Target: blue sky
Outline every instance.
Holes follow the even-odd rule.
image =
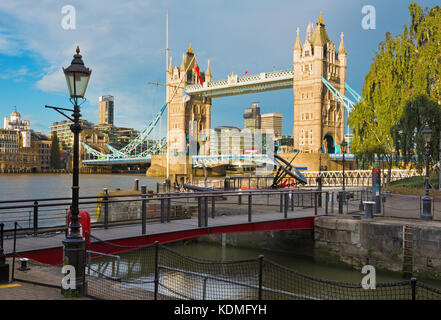
[[[410,24],[408,5],[413,1],[401,0],[332,0],[276,0],[272,1],[250,0],[199,1],[109,0],[56,0],[34,1],[0,1],[0,117],[9,116],[15,106],[25,119],[30,120],[32,129],[48,133],[51,122],[64,120],[59,114],[43,107],[47,105],[70,107],[67,89],[61,67],[69,66],[76,46],[80,46],[85,65],[93,70],[86,96],[88,100],[82,107],[82,117],[96,124],[98,117],[98,96],[108,94],[115,95],[115,124],[141,130],[151,119],[165,101],[165,88],[148,85],[148,81],[165,83],[165,11],[169,11],[169,46],[174,65],[180,65],[182,57],[190,43],[197,56],[198,65],[205,71],[209,58],[214,80],[223,79],[233,72],[242,76],[246,70],[249,74],[290,68],[297,26],[300,30],[303,43],[308,22],[316,23],[321,10],[330,37],[338,47],[342,31],[348,53],[347,83],[359,92],[376,51],[386,32],[400,34],[404,24]],[[269,92],[213,99],[212,127],[223,125],[243,126],[243,110],[259,100],[262,112],[279,112],[284,115],[283,134],[292,134],[293,104],[293,90],[282,90]],[[373,5],[376,10],[376,30],[364,30],[361,25],[363,15],[361,11],[364,5]],[[73,5],[76,15],[76,30],[64,30],[60,22],[65,15],[61,11],[64,5]],[[416,1],[425,8],[437,5],[437,1]]]

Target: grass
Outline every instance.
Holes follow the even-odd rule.
[[[425,188],[424,184],[425,178],[422,176],[418,176],[416,177],[412,177],[399,180],[391,182],[389,187],[383,187],[383,191],[387,191],[391,192],[395,194],[414,195],[418,195],[423,196],[425,195]],[[441,196],[441,191],[437,190],[439,183],[439,177],[438,173],[430,174],[429,180],[432,185],[435,189],[429,189],[429,196]]]

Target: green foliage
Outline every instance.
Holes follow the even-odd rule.
[[[441,100],[441,30],[440,26],[441,16],[441,8],[437,6],[431,9],[423,10],[417,3],[412,3],[409,7],[411,22],[410,27],[404,26],[402,34],[394,37],[387,33],[384,40],[379,45],[378,51],[365,78],[362,91],[363,101],[355,105],[348,122],[354,135],[352,149],[359,159],[372,160],[375,154],[390,157],[395,150],[396,145],[392,131],[402,117],[407,101],[412,97],[425,94],[437,101]]]
[[[50,165],[51,169],[61,169],[61,159],[60,154],[59,141],[57,136],[55,133],[52,138],[52,142],[50,154]]]
[[[425,165],[425,143],[423,138],[421,132],[425,124],[428,124],[432,131],[432,136],[430,144],[431,156],[433,160],[439,160],[439,141],[441,130],[441,106],[435,101],[431,99],[425,94],[421,94],[410,98],[406,103],[402,117],[392,129],[392,134],[395,145],[395,149],[400,155],[404,157],[405,161],[409,162],[414,155],[416,155],[417,164],[420,169]]]
[[[69,289],[64,292],[64,297],[67,298],[76,298],[80,297],[80,295],[78,291],[77,290]]]

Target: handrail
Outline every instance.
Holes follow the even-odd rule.
[[[116,195],[109,195],[79,197],[79,199],[97,199],[106,197],[107,198],[122,198],[139,197],[147,195],[149,200],[159,200],[197,198],[201,197],[212,196],[220,197],[221,196],[246,195],[257,195],[255,194],[263,195],[267,195],[289,193],[303,194],[318,193],[325,193],[325,191],[310,190],[306,191],[299,191],[295,189],[262,190],[254,189],[252,190],[243,190],[221,191],[186,193],[179,192],[156,194],[146,194]],[[62,200],[69,200],[72,198],[50,198],[46,199],[42,199],[22,200],[14,200],[0,201],[0,204],[7,203],[32,202],[40,202]],[[107,200],[99,200],[95,201],[80,202],[79,205],[101,203],[107,201],[108,203],[117,202],[124,202],[128,200],[115,200],[111,201]],[[38,204],[39,207],[67,206],[72,204],[69,201],[64,203],[58,203]],[[0,207],[0,210],[24,208],[33,208],[34,204],[30,205],[12,206]],[[130,201],[140,201],[145,200],[143,197],[139,199],[130,199]]]

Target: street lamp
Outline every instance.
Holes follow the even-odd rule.
[[[425,143],[426,163],[425,187],[425,195],[422,200],[423,202],[423,211],[421,217],[424,220],[432,220],[431,209],[431,199],[429,196],[429,166],[430,148],[430,144],[432,133],[432,131],[430,127],[426,124],[421,132],[422,135]]]
[[[344,138],[340,145],[340,149],[343,156],[342,163],[342,174],[343,178],[342,185],[342,191],[340,192],[339,203],[339,214],[342,214],[343,212],[343,205],[345,198],[345,154],[347,150],[347,143]]]
[[[85,292],[85,285],[84,281],[86,256],[85,255],[85,241],[80,233],[79,214],[79,135],[82,129],[81,125],[79,122],[81,116],[80,111],[79,99],[85,100],[84,97],[91,74],[91,70],[85,67],[81,57],[79,47],[77,47],[76,52],[70,66],[63,70],[65,76],[71,99],[70,100],[74,107],[73,110],[64,108],[45,106],[55,110],[60,113],[73,122],[70,128],[74,136],[73,149],[73,164],[72,203],[70,208],[71,212],[71,222],[69,226],[70,231],[67,237],[63,240],[64,248],[64,265],[72,265],[75,269],[76,291],[82,296]],[[69,111],[73,112],[71,118],[62,111]]]

